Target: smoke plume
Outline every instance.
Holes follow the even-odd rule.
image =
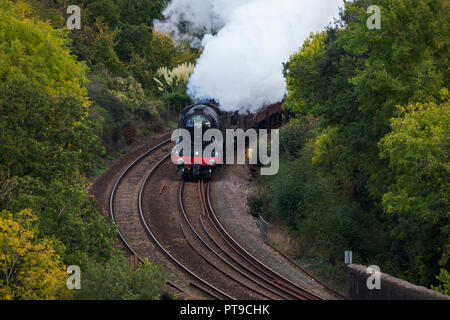
[[[163,12],[164,20],[154,22],[155,28],[163,32],[173,34],[176,39],[188,40],[193,47],[204,47],[203,53],[197,62],[196,68],[188,83],[188,94],[194,99],[212,98],[219,102],[222,109],[228,111],[253,112],[265,105],[280,102],[286,94],[286,84],[282,72],[282,63],[288,61],[289,57],[298,50],[310,33],[319,31],[331,22],[343,4],[343,0],[172,0]]]

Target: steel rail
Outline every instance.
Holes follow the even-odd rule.
[[[305,298],[305,294],[299,293],[283,284],[278,277],[272,275],[261,269],[259,265],[251,260],[242,253],[238,251],[231,241],[225,237],[225,236],[214,222],[209,214],[207,217],[211,224],[222,239],[231,249],[234,252],[253,267],[255,269],[259,271],[257,272],[248,268],[242,263],[240,265],[248,271],[267,283],[281,291],[281,292],[299,300],[311,299],[309,296]],[[211,236],[209,236],[212,241],[231,259],[235,259],[231,255],[227,253],[224,249],[220,247]],[[202,227],[206,232],[206,228],[204,225],[202,217],[200,217]],[[288,299],[287,296],[283,298]]]
[[[194,251],[208,263],[208,264],[228,278],[238,283],[247,289],[255,292],[260,295],[266,297],[267,299],[271,299],[270,298],[264,295],[257,292],[252,288],[244,283],[228,274],[223,270],[222,270],[207,258],[200,250],[196,248],[193,244],[188,238],[184,229],[185,228],[181,228],[184,237],[186,241],[192,249]]]
[[[139,162],[144,158],[166,144],[170,143],[170,138],[153,147],[139,157],[123,171],[119,177],[116,181],[111,192],[109,199],[109,207],[110,215],[113,225],[116,227],[119,237],[129,251],[134,255],[138,257],[138,259],[141,263],[145,263],[145,260],[136,253],[136,252],[126,240],[116,222],[115,217],[113,206],[114,198],[119,184],[126,174]],[[168,284],[179,291],[188,295],[193,296],[172,282],[171,281],[167,281]]]
[[[333,289],[327,285],[319,279],[305,269],[294,260],[286,254],[281,251],[273,245],[268,242],[269,241],[264,241],[267,245],[286,259],[295,267],[307,275],[322,286],[332,294],[344,300],[349,300],[349,298],[343,294]]]
[[[209,295],[215,299],[217,300],[221,300],[223,299],[219,296],[213,293],[207,289],[200,285],[194,282],[193,282],[189,284],[191,285],[191,286]]]
[[[250,274],[254,276],[264,282],[267,283],[281,291],[281,293],[259,282],[255,278],[254,282],[259,284],[262,287],[268,290],[277,296],[285,300],[290,300],[290,297],[293,297],[293,295],[286,293],[284,289],[279,289],[273,282],[273,280],[268,278],[263,275],[257,273],[246,266],[242,263],[237,262],[235,258],[231,255],[223,248],[218,243],[214,238],[207,230],[203,221],[202,217],[200,217],[200,222],[202,229],[214,245],[219,248],[222,253],[232,261],[235,261],[239,266]],[[243,271],[238,269],[240,273]]]
[[[202,243],[204,245],[217,257],[231,268],[252,282],[267,290],[276,295],[282,298],[286,298],[278,293],[260,283],[255,279],[241,271],[239,268],[237,268],[224,258],[207,243],[195,229],[187,215],[184,205],[183,199],[184,181],[182,181],[180,185],[179,192],[179,198],[180,208],[184,218],[190,229]],[[250,290],[268,299],[272,298],[263,293],[252,288],[243,283],[238,280],[233,279]],[[210,263],[205,256],[204,258],[209,263]],[[199,255],[203,256],[202,254],[198,252]],[[204,208],[202,202],[202,210]],[[188,243],[192,246],[192,245],[188,240]],[[193,249],[196,251],[198,249]],[[210,237],[210,235],[207,236]]]
[[[296,294],[292,294],[288,292],[273,281],[273,277],[269,277],[262,272],[259,273],[246,266],[245,264],[240,262],[223,248],[216,240],[207,229],[203,220],[202,215],[199,218],[202,229],[215,246],[226,256],[232,261],[233,261],[250,274],[256,277],[262,281],[273,287],[277,289],[278,291],[273,290],[266,285],[256,282],[262,287],[268,290],[281,298],[288,300],[289,296],[294,298],[298,298]],[[201,195],[202,204],[204,208],[207,213],[209,212],[208,206],[207,206],[204,192],[203,183],[199,181],[199,188]],[[213,222],[208,214],[206,214],[209,221],[210,221],[214,228],[222,239],[228,246],[232,247],[232,245],[220,232]],[[240,255],[239,256],[248,262],[250,262]],[[255,266],[252,264],[253,268]]]
[[[236,300],[236,299],[210,284],[197,275],[176,259],[159,241],[156,236],[152,231],[145,220],[142,208],[142,197],[144,188],[151,175],[160,167],[160,165],[170,157],[170,153],[163,158],[149,171],[145,177],[143,182],[140,188],[138,200],[138,207],[141,220],[147,232],[160,249],[171,261],[177,265],[191,276],[208,288],[218,293],[227,299],[232,300]]]
[[[279,280],[278,283],[290,290],[296,291],[301,298],[323,300],[319,295],[314,294],[294,283],[288,279],[272,270],[271,268],[264,264],[256,258],[240,245],[226,230],[218,219],[213,209],[210,197],[210,182],[208,182],[207,187],[206,198],[210,215],[213,219],[214,224],[218,227],[220,231],[227,239],[233,243],[232,248],[236,253],[240,254],[247,256],[249,260],[251,260],[258,265],[268,273],[272,275],[275,279]]]

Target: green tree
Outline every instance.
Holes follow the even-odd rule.
[[[444,269],[441,269],[441,272],[439,276],[437,276],[437,279],[442,283],[438,286],[432,286],[433,289],[443,294],[450,295],[450,273]]]
[[[64,33],[53,29],[49,24],[31,19],[27,19],[29,12],[26,6],[22,14],[19,10],[23,2],[14,7],[10,1],[2,0],[0,10],[0,125],[2,129],[0,133],[0,165],[3,170],[10,168],[12,175],[33,175],[50,179],[57,173],[74,176],[91,166],[94,160],[93,154],[99,150],[98,140],[95,135],[96,126],[88,118],[89,102],[86,95],[86,64],[77,62],[75,57],[70,54],[66,47],[68,43]]]
[[[131,270],[129,265],[112,246],[115,239],[115,230],[107,224],[94,208],[94,204],[88,193],[89,183],[86,177],[94,171],[98,158],[105,151],[100,143],[101,127],[108,121],[114,122],[113,134],[132,118],[156,116],[156,107],[139,82],[133,77],[116,52],[122,25],[120,12],[122,2],[85,0],[79,3],[83,8],[83,31],[60,29],[58,12],[52,3],[65,7],[70,3],[66,0],[43,0],[39,2],[0,0],[0,210],[7,209],[0,214],[0,270],[7,270],[8,279],[0,279],[0,292],[3,298],[54,299],[70,297],[65,290],[58,290],[66,284],[63,263],[80,265],[83,271],[89,269],[87,280],[95,278],[95,274],[106,274],[116,268],[125,274],[125,288],[116,282],[114,296],[130,299],[157,299],[164,288],[164,275],[160,268],[147,264],[136,271]],[[145,44],[135,43],[130,52],[148,55]],[[139,36],[149,34],[149,27],[141,25],[132,30]],[[173,44],[169,52],[179,58],[178,51]],[[13,270],[10,263],[15,261],[19,263]],[[95,100],[88,96],[87,85]],[[36,219],[27,219],[31,211]],[[162,57],[171,61],[175,57]],[[93,292],[102,286],[101,281]],[[88,84],[88,77],[94,80]],[[101,112],[104,117],[97,116]]]
[[[104,264],[94,263],[90,263],[83,272],[82,288],[76,295],[76,299],[103,300],[153,300],[158,299],[162,296],[165,285],[165,276],[162,268],[153,265],[147,262],[136,270],[121,256],[118,255],[113,257]]]
[[[111,254],[112,232],[95,210],[87,193],[87,181],[83,176],[91,170],[96,161],[94,156],[101,152],[98,135],[99,129],[97,124],[90,120],[88,116],[90,104],[85,86],[87,69],[85,64],[78,61],[67,49],[68,42],[66,32],[54,29],[48,24],[33,17],[29,7],[23,2],[14,3],[6,0],[0,0],[0,172],[9,174],[16,183],[8,202],[0,202],[0,207],[11,209],[14,213],[29,207],[39,218],[39,235],[57,238],[62,245],[55,248],[67,264],[85,264],[89,257],[106,258]]]
[[[419,277],[421,283],[428,283],[432,281],[431,277],[439,273],[439,266],[448,268],[450,251],[450,221],[448,197],[450,191],[448,184],[450,176],[448,160],[448,150],[450,150],[450,105],[448,101],[439,105],[432,103],[423,104],[419,103],[403,108],[399,108],[399,115],[391,121],[392,131],[380,141],[381,157],[389,160],[389,165],[394,175],[394,183],[390,185],[383,197],[383,206],[388,214],[395,215],[397,222],[391,229],[394,238],[401,239],[409,255],[408,260],[408,273]]]
[[[165,7],[167,2],[164,0],[136,0],[132,1],[128,0],[129,1],[121,1],[120,8],[121,16],[121,20],[123,23],[137,25],[144,24],[148,26],[153,26],[153,20],[161,17],[161,12]]]
[[[361,209],[379,226],[376,234],[370,234],[363,240],[364,255],[368,256],[370,244],[388,233],[392,244],[373,260],[386,270],[427,286],[434,282],[440,266],[446,265],[448,253],[448,218],[443,214],[448,208],[445,201],[447,189],[417,176],[425,167],[417,163],[433,158],[433,168],[428,167],[428,174],[438,175],[444,181],[442,171],[446,162],[442,156],[448,148],[445,141],[431,134],[426,134],[417,128],[408,126],[412,138],[416,134],[423,135],[422,147],[432,153],[426,155],[419,153],[413,167],[400,166],[409,163],[410,149],[398,141],[388,147],[386,139],[399,139],[404,132],[391,126],[391,119],[398,116],[396,105],[403,106],[421,104],[425,109],[442,108],[447,104],[441,89],[449,87],[449,68],[448,51],[449,43],[448,2],[443,0],[381,0],[376,4],[381,8],[382,26],[380,30],[369,30],[366,24],[369,14],[365,11],[372,2],[365,0],[346,2],[339,21],[322,33],[310,36],[299,51],[284,66],[289,95],[285,106],[300,118],[313,117],[319,121],[312,159],[314,165],[339,193],[357,202]],[[434,110],[425,117],[434,128],[442,128],[446,126],[434,117],[439,113]],[[411,126],[424,124],[405,116],[404,120],[394,120],[399,127],[400,121],[409,122]],[[317,229],[322,226],[323,222],[313,225]],[[408,213],[399,214],[404,208]]]

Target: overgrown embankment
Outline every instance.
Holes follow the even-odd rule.
[[[179,86],[160,89],[154,78],[159,76],[158,70],[163,67],[173,68],[183,63],[193,61],[197,53],[186,46],[175,46],[170,38],[154,32],[151,26],[153,18],[159,17],[165,1],[78,1],[82,14],[82,29],[69,31],[65,26],[67,0],[18,1],[0,0],[0,258],[0,299],[59,299],[66,298],[103,299],[158,299],[162,295],[165,285],[165,276],[161,268],[148,264],[135,271],[114,247],[115,231],[98,213],[88,192],[90,178],[102,169],[102,159],[110,158],[108,154],[122,150],[129,144],[162,129],[167,124],[161,118],[170,109],[174,110],[189,102],[189,98],[184,94],[183,81],[173,81]],[[80,265],[82,272],[82,291],[70,292],[66,289],[67,265]]]
[[[305,255],[322,257],[338,270],[344,270],[344,250],[353,250],[353,262],[371,265],[379,265],[383,271],[424,286],[441,285],[437,290],[448,293],[448,281],[450,238],[448,163],[450,117],[449,100],[448,20],[449,6],[447,1],[384,0],[377,2],[381,10],[382,28],[372,30],[367,27],[368,16],[366,9],[370,3],[364,0],[358,0],[347,3],[338,22],[323,32],[311,35],[300,50],[284,65],[289,94],[284,107],[296,115],[297,119],[281,131],[281,156],[280,173],[263,181],[253,200],[255,214],[262,213],[268,218],[280,218],[302,241]]]

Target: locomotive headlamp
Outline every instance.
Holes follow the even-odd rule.
[[[178,166],[179,165],[183,165],[184,163],[184,159],[183,158],[179,158],[177,161]]]
[[[210,159],[208,163],[209,163],[210,166],[215,166],[216,162],[214,159]]]

